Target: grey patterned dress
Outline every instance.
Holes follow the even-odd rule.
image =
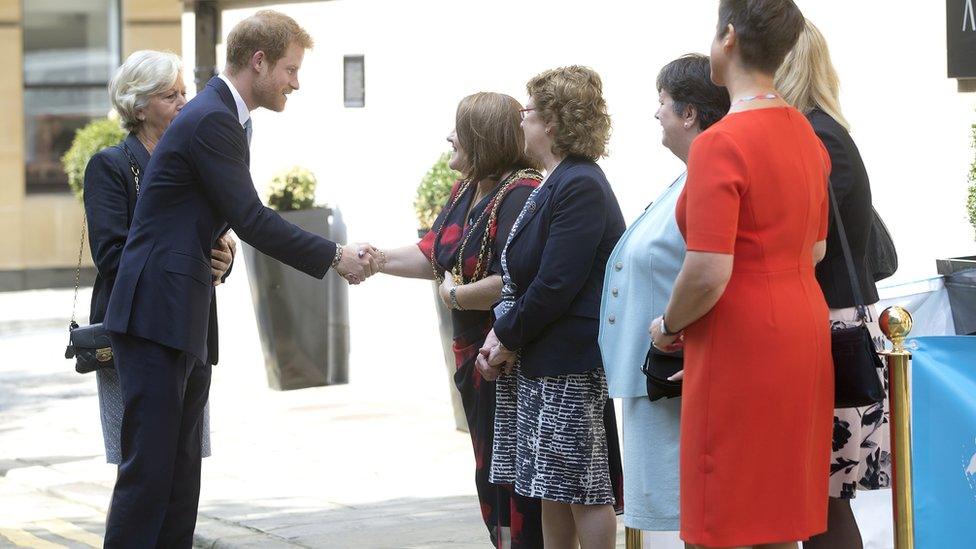
[[[120,465],[121,459],[120,437],[123,413],[123,397],[116,369],[101,369],[96,371],[97,385],[106,461],[112,464]],[[202,457],[207,457],[211,456],[209,400],[203,411],[201,431]]]

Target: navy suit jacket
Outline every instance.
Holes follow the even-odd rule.
[[[535,203],[522,219],[508,248],[506,263],[517,290],[514,308],[494,322],[496,337],[508,348],[520,350],[522,372],[533,377],[586,372],[603,366],[598,341],[600,306],[606,263],[616,243],[625,229],[625,223],[616,198],[603,172],[595,162],[568,156],[556,168],[534,198]]]
[[[206,362],[215,362],[217,348],[207,349],[211,315],[216,320],[210,258],[216,238],[232,227],[240,238],[260,251],[319,279],[325,275],[337,249],[335,243],[291,225],[260,202],[249,173],[249,151],[245,133],[238,119],[236,105],[227,84],[216,76],[176,117],[154,150],[146,171],[104,322],[108,330],[141,337],[188,353]]]

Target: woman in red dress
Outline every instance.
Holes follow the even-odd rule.
[[[699,136],[691,146],[687,184],[676,208],[677,221],[689,248],[665,314],[652,324],[653,343],[667,350],[684,342],[685,362],[680,455],[681,535],[687,544],[710,547],[756,546],[786,548],[826,529],[826,498],[833,406],[833,381],[827,307],[815,276],[814,266],[824,255],[827,225],[829,157],[804,115],[781,100],[773,85],[774,73],[803,30],[804,18],[792,0],[720,0],[718,32],[711,50],[712,81],[728,88],[732,104],[731,113]]]

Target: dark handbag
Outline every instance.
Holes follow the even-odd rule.
[[[66,348],[65,359],[75,358],[75,369],[78,373],[85,374],[99,369],[114,368],[114,358],[108,333],[101,322],[82,327],[77,324],[75,317],[77,299],[80,283],[80,269],[85,240],[86,222],[83,218],[77,268],[72,316],[69,326],[69,342]],[[121,148],[126,155],[135,184],[136,195],[138,199],[140,177],[140,170],[131,152],[123,142]]]
[[[69,344],[66,349],[65,355],[66,359],[76,358],[75,370],[82,374],[105,368],[114,368],[114,358],[108,333],[104,328],[102,323],[98,323],[80,327],[76,322],[72,321],[69,328]]]
[[[867,245],[866,256],[868,273],[875,282],[891,277],[898,270],[898,260],[896,248],[889,232],[876,210],[872,209],[873,217]]]
[[[866,325],[868,318],[866,308],[858,281],[847,237],[834,194],[828,181],[828,191],[832,206],[835,220],[849,275],[857,313],[856,325],[851,326],[843,322],[834,322],[831,326],[831,347],[834,366],[835,382],[835,408],[848,408],[869,406],[883,401],[885,394],[878,371],[884,368],[879,356],[872,337]]]
[[[648,351],[641,369],[646,378],[646,389],[649,400],[653,402],[662,398],[675,398],[681,396],[682,381],[670,381],[669,378],[683,369],[683,358],[680,353],[676,354],[666,354],[656,349],[652,344]]]

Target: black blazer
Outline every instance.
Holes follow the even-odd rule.
[[[831,161],[830,185],[834,192],[848,239],[862,294],[866,304],[876,303],[879,298],[873,278],[867,269],[866,253],[873,217],[871,191],[867,173],[856,145],[846,129],[820,109],[814,109],[806,115],[817,135],[825,145]],[[816,275],[829,308],[845,308],[854,306],[853,294],[841,243],[835,224],[833,210],[831,206],[825,258],[816,266]]]
[[[292,225],[261,203],[250,176],[248,143],[231,93],[225,82],[216,76],[177,116],[161,138],[147,167],[103,324],[109,330],[141,337],[188,353],[209,363],[217,348],[208,348],[209,318],[215,318],[210,257],[216,239],[230,227],[244,240],[260,251],[319,279],[325,275],[335,254],[337,244]]]
[[[559,164],[541,188],[518,228],[508,249],[506,260],[512,280],[517,287],[515,307],[494,322],[496,336],[507,348],[520,351],[522,372],[533,377],[585,372],[603,367],[598,342],[600,304],[606,263],[616,243],[626,228],[616,197],[597,163],[570,156]]]
[[[128,159],[120,144],[103,149],[95,154],[87,164],[84,179],[84,204],[88,230],[88,238],[92,257],[97,271],[92,293],[89,321],[93,323],[102,322],[114,282],[136,202],[136,188]],[[132,154],[138,168],[143,173],[149,160],[149,153],[135,135],[130,133],[124,142]]]

